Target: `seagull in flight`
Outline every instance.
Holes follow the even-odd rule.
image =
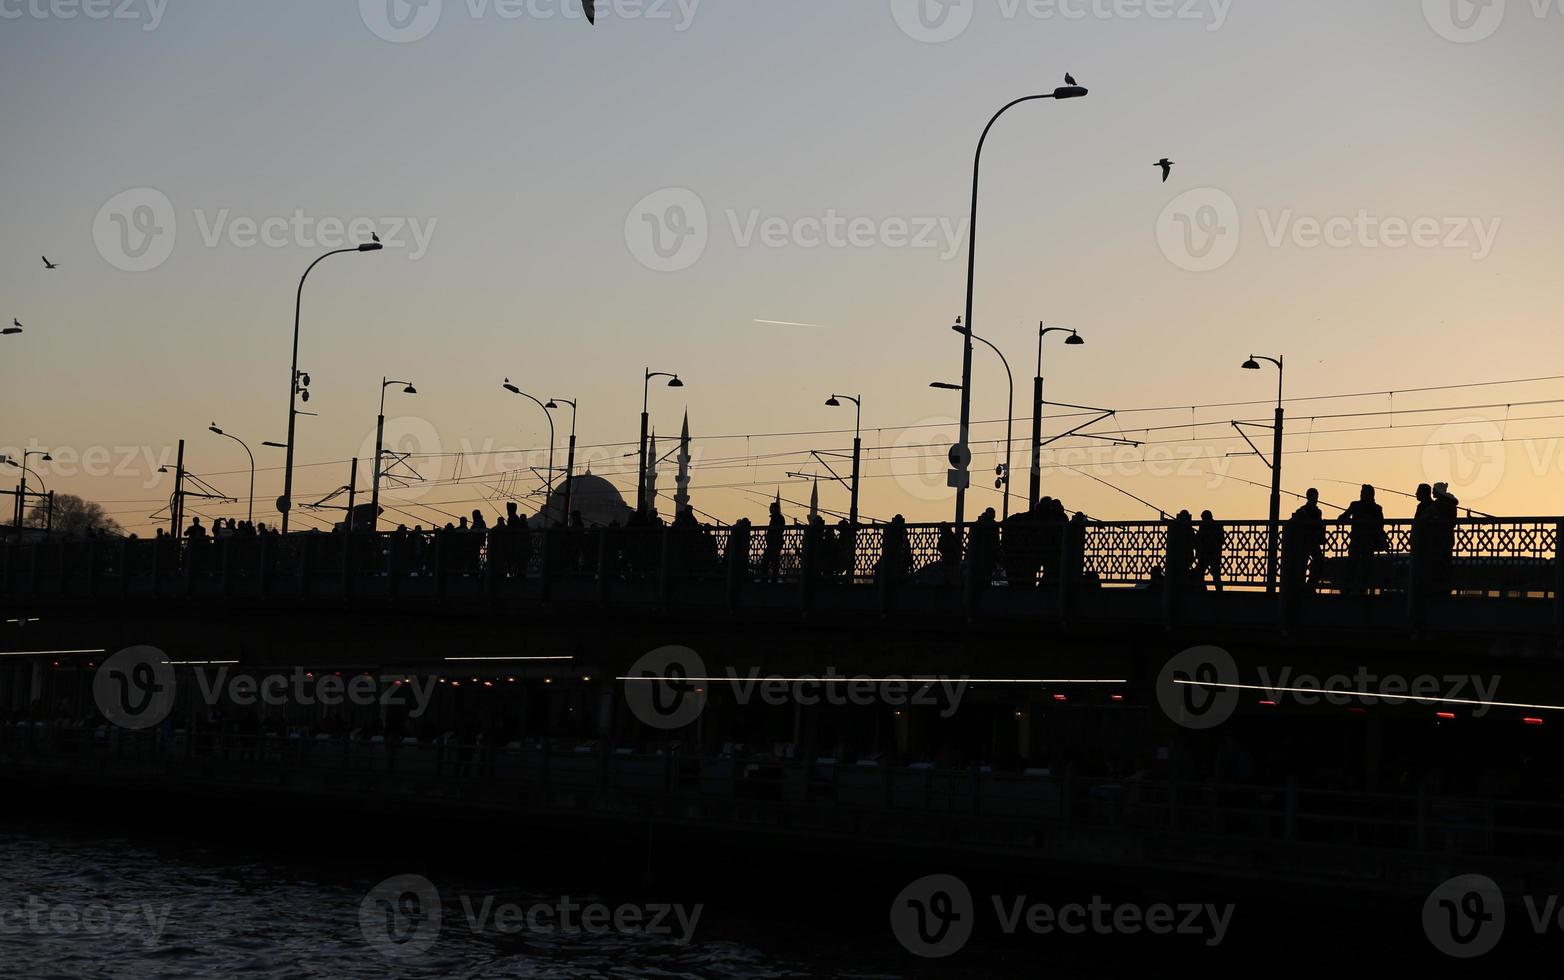
[[[46,256],[41,256],[42,260],[45,266],[46,270],[55,270],[59,268],[58,264],[50,262]]]
[[[595,0],[582,0],[585,14],[589,22],[595,25]]]
[[[1163,158],[1153,166],[1161,167],[1163,174],[1162,182],[1166,183],[1169,178],[1174,162],[1167,158]]]
[[[1072,73],[1066,72],[1065,79],[1067,85],[1074,86],[1078,84]]]

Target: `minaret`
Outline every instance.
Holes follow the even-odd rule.
[[[650,435],[648,458],[646,462],[646,487],[645,494],[649,514],[656,511],[656,491],[658,454],[657,452],[655,430],[653,429]]]
[[[688,423],[688,414],[686,410],[681,433],[678,460],[678,474],[676,480],[676,491],[674,497],[674,509],[676,517],[683,514],[689,507],[690,455],[690,437]]]
[[[811,521],[819,514],[818,489],[818,477],[813,481],[809,511],[809,517]]]

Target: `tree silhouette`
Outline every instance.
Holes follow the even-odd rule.
[[[56,494],[54,498],[53,515],[53,529],[55,533],[70,537],[82,537],[93,534],[116,536],[123,534],[123,530],[104,510],[98,503],[87,501],[77,496],[66,494]],[[27,527],[42,528],[49,526],[49,508],[46,501],[35,504],[28,513],[24,522]]]

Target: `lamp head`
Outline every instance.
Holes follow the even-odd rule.
[[[1252,356],[1242,364],[1240,368],[1247,370],[1260,370],[1261,366],[1255,358]]]
[[[209,431],[215,434],[221,435],[225,434],[222,429],[213,422],[209,427]]]
[[[1089,95],[1089,90],[1080,86],[1065,86],[1054,89],[1054,98],[1059,100],[1081,98]]]
[[[417,390],[413,385],[409,384],[403,390],[404,394],[414,395],[418,394]]]
[[[23,333],[23,329],[18,327],[10,326],[0,330],[0,335],[6,335],[6,336],[19,334]]]
[[[668,387],[673,388],[681,388],[685,386],[681,379],[675,375],[668,383]]]
[[[52,462],[53,460],[52,456],[49,453],[45,452],[40,457],[41,460],[45,462]]]
[[[550,399],[544,406],[545,409],[550,410],[555,410],[559,408],[559,406],[554,399]]]
[[[826,407],[840,407],[840,401],[834,395],[825,402]]]
[[[1071,334],[1065,341],[1066,346],[1080,346],[1085,344],[1084,339],[1080,337],[1078,333],[1072,330]]]
[[[359,252],[375,252],[383,249],[383,244],[379,242],[370,242],[361,244],[357,247]]]
[[[519,394],[521,393],[519,388],[510,382],[510,381],[507,377],[504,382],[503,387],[508,391],[515,394]]]

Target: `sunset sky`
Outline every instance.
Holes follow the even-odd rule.
[[[927,385],[959,381],[972,152],[987,118],[1007,101],[1079,78],[1088,99],[1021,105],[997,124],[985,151],[974,328],[1005,351],[1015,375],[1015,491],[1024,500],[1038,322],[1078,328],[1086,347],[1048,340],[1047,398],[1121,413],[1091,430],[1148,444],[1114,449],[1071,438],[1044,456],[1044,491],[1100,519],[1152,520],[1154,510],[1058,464],[1067,463],[1166,509],[1263,518],[1268,474],[1227,422],[1269,419],[1276,373],[1238,370],[1248,354],[1285,355],[1289,421],[1284,486],[1345,504],[1364,480],[1399,489],[1446,478],[1464,503],[1497,515],[1557,514],[1564,508],[1564,179],[1564,10],[1532,0],[1474,9],[1466,0],[1263,4],[1205,0],[785,0],[605,0],[595,29],[572,0],[362,0],[116,0],[91,17],[67,0],[0,0],[0,314],[26,331],[0,339],[0,452],[47,448],[56,462],[36,464],[49,488],[100,501],[127,530],[149,535],[173,481],[155,472],[185,437],[189,469],[236,498],[247,494],[248,463],[241,447],[206,431],[214,420],[257,453],[257,518],[274,522],[284,439],[294,293],[302,270],[337,239],[374,229],[388,249],[323,262],[305,289],[300,362],[314,393],[299,427],[296,497],[303,504],[346,482],[355,455],[367,484],[381,377],[412,381],[420,394],[387,396],[393,447],[413,453],[429,484],[386,492],[387,520],[432,523],[533,490],[549,437],[542,411],[500,388],[507,376],[533,395],[579,399],[581,458],[631,497],[643,367],[680,373],[687,387],[651,390],[660,449],[669,450],[687,408],[697,456],[692,502],[712,519],[760,518],[772,493],[807,502],[808,450],[845,451],[853,412],[823,406],[833,391],[864,397],[866,517],[949,520],[944,453],[954,438],[959,396]],[[1000,503],[990,486],[1005,434],[1005,370],[982,346],[974,358],[974,486],[968,514]],[[243,517],[246,506],[190,504],[195,514]],[[822,482],[821,503],[845,511],[846,490]],[[560,467],[570,412],[557,413]],[[1050,435],[1085,420],[1054,418]],[[1176,161],[1167,184],[1153,163]]]

